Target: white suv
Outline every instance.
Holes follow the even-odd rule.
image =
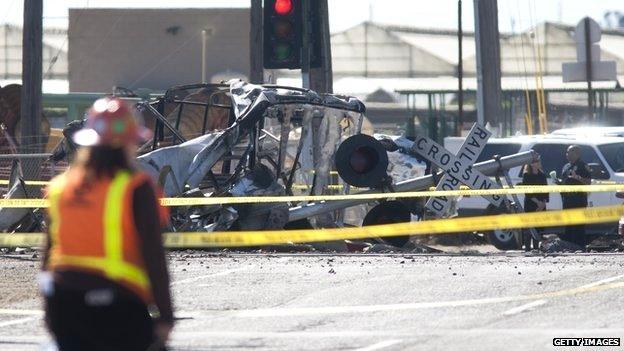
[[[575,144],[581,146],[582,160],[589,165],[592,175],[592,183],[607,181],[624,182],[624,138],[603,136],[591,138],[581,137],[577,135],[551,135],[521,136],[506,138],[494,138],[490,139],[476,162],[480,162],[490,159],[495,155],[505,156],[523,151],[534,150],[540,154],[543,169],[546,176],[554,170],[560,178],[563,166],[567,163],[565,152],[569,146]],[[500,209],[494,208],[484,199],[480,197],[462,197],[458,203],[458,212],[462,215],[477,215],[499,213]],[[512,231],[501,230],[487,233],[489,241],[499,249],[515,249],[519,248]],[[589,193],[588,200],[589,206],[603,206],[621,203],[621,199],[617,199],[615,192]],[[445,140],[445,146],[449,151],[456,152],[465,138],[449,137]],[[546,209],[553,210],[562,208],[561,196],[557,193],[552,193]],[[509,170],[509,174],[513,183],[518,185],[522,180],[522,170],[520,166]],[[606,226],[598,226],[591,228],[600,230],[604,233]],[[520,196],[520,202],[523,203],[523,196]],[[550,178],[548,184],[553,184]]]
[[[569,128],[554,130],[550,135],[563,136],[573,137],[580,138],[590,138],[607,136],[616,137],[624,137],[624,127],[605,127],[588,126],[582,127]]]

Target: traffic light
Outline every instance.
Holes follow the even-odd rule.
[[[264,24],[263,28],[264,50],[264,68],[271,69],[285,68],[292,69],[301,68],[301,60],[303,41],[303,17],[302,0],[264,0]],[[310,12],[307,17],[310,30],[309,43],[311,54],[310,67],[320,67],[320,30],[318,12],[318,6],[315,1],[311,1]]]
[[[264,0],[264,67],[269,69],[282,68],[288,68],[292,69],[300,67],[300,53],[302,45],[302,17],[301,1],[289,0]]]

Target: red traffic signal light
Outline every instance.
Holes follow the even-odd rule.
[[[304,15],[303,10],[304,1],[310,1],[307,5],[310,9],[307,17],[311,24],[309,30],[308,39],[310,43],[311,55],[310,63],[311,67],[318,67],[320,63],[320,45],[319,34],[320,30],[318,8],[316,0],[264,0],[263,13],[263,67],[269,69],[280,69],[284,68],[293,69],[301,68],[302,60]]]
[[[293,5],[292,0],[276,0],[274,6],[275,13],[279,15],[286,15],[290,13],[293,9]]]

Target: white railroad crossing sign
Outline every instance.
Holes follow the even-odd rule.
[[[411,148],[413,152],[417,153],[442,169],[445,173],[438,183],[436,190],[454,190],[458,189],[462,183],[473,189],[496,189],[501,187],[491,179],[472,167],[485,146],[491,134],[487,129],[475,123],[469,133],[456,155],[447,150],[442,146],[427,137],[417,136]],[[436,197],[431,197],[426,204],[426,207],[437,216],[440,217],[447,213],[451,204],[451,198],[446,196],[440,196]],[[503,198],[499,195],[482,196],[495,206],[499,206],[502,202]]]

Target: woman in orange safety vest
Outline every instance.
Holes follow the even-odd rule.
[[[49,213],[48,246],[44,258],[41,287],[45,302],[46,322],[60,350],[151,350],[163,349],[173,325],[173,318],[168,274],[161,234],[167,217],[157,202],[157,190],[148,175],[136,169],[133,162],[138,144],[149,137],[150,132],[138,123],[131,106],[117,98],[104,98],[96,101],[88,112],[85,128],[75,133],[73,139],[81,148],[69,170],[51,181],[46,193],[50,202]]]

